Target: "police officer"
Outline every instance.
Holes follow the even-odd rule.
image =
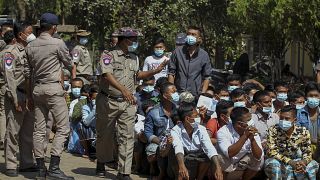
[[[0,73],[0,149],[3,150],[4,148],[4,141],[6,129],[6,121],[4,105],[4,99],[6,90],[5,85],[5,81],[2,73]],[[5,33],[13,30],[13,27],[11,23],[6,22],[1,25],[0,50],[1,52],[6,46],[6,44],[4,40],[3,39]]]
[[[76,45],[72,51],[72,58],[75,65],[73,71],[73,76],[75,75],[80,78],[84,81],[84,84],[90,84],[90,79],[93,74],[93,69],[92,62],[89,51],[88,50],[86,46],[88,42],[88,37],[91,33],[84,30],[79,30],[78,34],[77,32],[78,45]]]
[[[32,78],[33,84],[32,89],[33,101],[31,98],[31,88],[28,88],[28,106],[30,107],[34,104],[35,119],[34,138],[34,154],[39,168],[38,179],[75,179],[67,176],[59,169],[60,157],[63,151],[64,142],[68,136],[70,130],[69,125],[68,110],[64,94],[62,75],[62,64],[71,71],[72,69],[72,61],[68,50],[65,44],[62,40],[51,37],[57,31],[58,19],[56,15],[50,13],[46,13],[41,16],[40,23],[41,34],[38,38],[30,43],[26,48],[28,62],[26,72],[26,76],[29,80],[29,84]],[[56,126],[56,132],[50,153],[51,155],[50,165],[47,173],[44,161],[45,154],[44,151],[44,143],[46,136],[46,127],[49,111],[51,112]],[[32,72],[32,77],[29,73]]]
[[[96,172],[97,176],[105,176],[105,163],[113,162],[113,149],[115,141],[114,135],[115,125],[117,122],[118,139],[119,143],[118,152],[118,179],[130,179],[133,151],[134,141],[133,137],[134,123],[136,111],[135,99],[133,95],[135,90],[135,79],[144,79],[152,76],[160,72],[166,65],[165,63],[161,64],[158,68],[150,71],[143,72],[139,71],[139,63],[137,56],[133,53],[138,47],[137,37],[141,34],[134,29],[128,28],[121,28],[118,33],[118,43],[114,50],[110,51],[105,51],[102,53],[100,61],[101,65],[101,70],[100,93],[99,93],[96,101],[97,105],[97,118],[96,122],[97,138],[97,165]]]
[[[18,176],[17,169],[17,157],[16,159],[19,145],[20,159],[20,171],[27,172],[37,171],[34,165],[33,152],[32,154],[33,146],[33,131],[32,131],[34,124],[34,117],[33,113],[26,110],[25,102],[26,98],[24,70],[24,64],[26,64],[26,55],[24,47],[27,45],[27,39],[29,38],[36,39],[32,32],[32,25],[25,23],[16,23],[14,27],[14,32],[10,31],[5,34],[6,42],[8,36],[12,36],[12,39],[1,53],[2,70],[6,84],[5,103],[5,109],[7,120],[7,127],[4,146],[5,146],[5,153],[6,175],[12,177]]]

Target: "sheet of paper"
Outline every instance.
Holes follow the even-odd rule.
[[[219,102],[214,99],[204,96],[201,95],[198,100],[197,108],[198,107],[199,107],[203,106],[209,109],[207,110],[209,111],[213,112],[211,113],[215,112],[216,108],[216,104]]]

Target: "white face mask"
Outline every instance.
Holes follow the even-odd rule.
[[[35,40],[36,38],[36,37],[32,32],[31,34],[27,36],[26,42],[29,43]]]

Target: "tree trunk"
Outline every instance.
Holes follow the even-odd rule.
[[[21,21],[25,21],[26,19],[26,4],[24,0],[17,0],[16,3],[17,1],[18,11],[18,19]]]

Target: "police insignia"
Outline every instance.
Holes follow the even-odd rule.
[[[4,58],[3,59],[5,63],[5,67],[8,69],[11,69],[12,67],[14,58],[15,58],[13,54],[8,52],[4,54]]]
[[[103,62],[105,65],[109,65],[111,63],[112,57],[110,54],[104,54],[102,58]]]

